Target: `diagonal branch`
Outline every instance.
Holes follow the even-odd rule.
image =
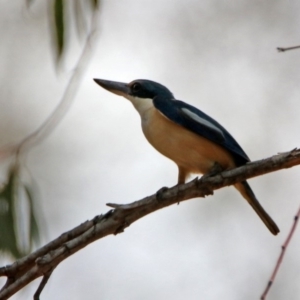
[[[251,178],[286,168],[289,168],[300,164],[300,150],[296,149],[289,152],[279,154],[266,159],[261,160],[250,163],[241,167],[226,171],[213,176],[205,176],[199,179],[196,179],[186,184],[164,189],[160,192],[129,204],[122,205],[116,204],[107,204],[115,208],[102,215],[97,216],[90,220],[63,234],[59,237],[29,255],[18,260],[13,264],[0,268],[0,276],[7,276],[7,281],[0,292],[0,299],[7,299],[35,279],[42,276],[46,279],[56,267],[64,260],[89,244],[108,235],[121,233],[127,227],[139,219],[153,212],[176,203],[197,197],[203,197],[213,194],[214,190]]]

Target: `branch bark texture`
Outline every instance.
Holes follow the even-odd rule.
[[[6,276],[7,280],[0,292],[0,300],[7,299],[32,281],[39,277],[48,277],[59,264],[59,263],[96,240],[100,239],[111,234],[115,235],[123,232],[126,228],[139,219],[153,212],[176,203],[197,197],[204,197],[208,195],[212,195],[214,190],[251,178],[286,168],[289,168],[300,164],[300,150],[294,148],[294,150],[276,155],[269,158],[253,162],[238,168],[228,170],[212,176],[204,176],[199,179],[197,178],[189,183],[169,188],[164,188],[155,194],[129,204],[114,204],[110,203],[106,205],[114,208],[106,213],[95,217],[91,220],[85,222],[73,229],[63,234],[59,237],[32,253],[18,260],[12,264],[0,268],[0,276]]]

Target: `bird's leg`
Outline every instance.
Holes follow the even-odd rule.
[[[181,185],[179,184],[184,184],[187,176],[187,173],[185,169],[179,166],[178,167],[178,182],[176,186]],[[168,187],[161,187],[156,193],[156,197],[158,201],[162,200],[162,197],[165,191],[166,192],[168,189]]]
[[[178,167],[178,182],[176,186],[181,185],[179,184],[184,184],[187,176],[188,175],[187,171],[183,168],[179,166]],[[179,205],[180,203],[181,202],[176,203]]]
[[[179,166],[178,167],[178,181],[177,185],[182,184],[184,184],[187,176],[187,173],[185,169]]]

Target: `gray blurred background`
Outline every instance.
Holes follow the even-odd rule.
[[[196,106],[216,119],[230,131],[253,161],[300,146],[299,137],[300,49],[278,54],[276,47],[294,46],[300,44],[300,2],[295,0],[287,1],[226,1],[166,0],[120,1],[104,0],[101,4],[98,40],[93,58],[82,82],[74,104],[62,122],[48,139],[31,151],[26,162],[37,184],[38,205],[42,213],[39,217],[43,235],[42,243],[46,243],[82,222],[108,210],[106,202],[127,203],[154,193],[163,186],[173,186],[177,179],[177,166],[162,156],[149,145],[141,132],[139,116],[128,101],[107,92],[95,84],[92,77],[128,82],[138,78],[155,80],[167,86],[177,98]],[[256,178],[249,181],[261,203],[277,223],[282,232],[276,237],[272,236],[249,206],[231,186],[216,192],[214,196],[203,199],[196,199],[159,211],[140,220],[119,236],[110,236],[89,246],[65,261],[56,269],[42,294],[41,299],[124,299],[137,300],[170,299],[177,300],[216,299],[245,300],[259,299],[269,278],[300,203],[299,184],[300,169],[296,167]],[[55,108],[71,74],[81,48],[76,40],[69,44],[68,55],[62,72],[57,73],[53,61],[49,24],[45,1],[37,1],[29,11],[22,1],[0,0],[0,145],[18,141],[36,129]],[[291,243],[279,273],[269,295],[269,299],[300,299],[299,255],[300,239],[298,229]],[[11,299],[30,299],[39,283],[39,279]],[[6,257],[1,257],[1,265],[9,263]]]

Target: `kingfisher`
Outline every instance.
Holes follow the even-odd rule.
[[[214,171],[218,167],[225,170],[244,165],[251,161],[241,147],[227,130],[215,120],[197,108],[180,100],[176,100],[171,91],[161,84],[150,80],[140,79],[127,83],[98,79],[93,80],[103,88],[117,95],[122,96],[129,100],[140,115],[142,130],[149,143],[159,152],[175,162],[178,167],[178,184],[184,184],[187,178],[191,174],[209,174]],[[258,215],[272,234],[276,235],[280,232],[276,224],[260,204],[247,181],[243,181],[235,184],[233,184]]]

